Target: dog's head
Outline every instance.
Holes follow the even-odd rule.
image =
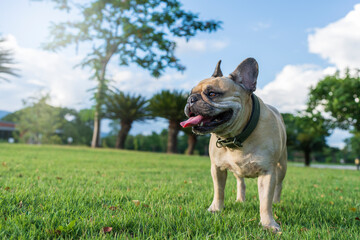
[[[185,108],[185,114],[189,119],[180,124],[184,127],[192,127],[194,133],[198,134],[215,133],[221,135],[225,135],[234,130],[245,108],[249,107],[251,100],[251,93],[255,91],[258,73],[258,64],[254,58],[246,58],[228,77],[224,77],[220,68],[221,59],[218,63],[212,76],[203,80],[196,86],[192,89]]]

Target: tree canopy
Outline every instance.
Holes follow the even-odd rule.
[[[119,65],[129,65],[129,63],[134,63],[143,68],[149,70],[152,75],[157,77],[168,67],[175,68],[181,71],[185,69],[176,57],[174,53],[176,45],[176,37],[180,38],[185,37],[187,40],[196,35],[198,31],[210,32],[215,31],[220,27],[221,22],[213,20],[200,21],[198,14],[183,10],[181,4],[178,0],[127,0],[123,1],[109,0],[95,0],[80,6],[82,18],[80,21],[56,23],[52,24],[50,30],[50,41],[44,47],[50,50],[57,50],[70,44],[78,45],[81,42],[90,42],[92,49],[88,54],[82,63],[82,66],[90,66],[95,70],[100,70],[102,61],[108,61],[114,54],[118,55]],[[59,6],[68,6],[67,1],[57,1]]]
[[[177,136],[179,132],[180,128],[180,122],[185,118],[184,111],[183,111],[187,101],[187,96],[181,91],[173,90],[172,92],[168,90],[164,90],[159,93],[155,94],[149,101],[149,111],[153,117],[160,117],[169,120],[168,134],[167,153],[177,153]]]
[[[313,115],[308,113],[306,114],[296,116],[296,115],[286,113],[282,115],[286,126],[287,136],[287,145],[297,150],[303,151],[305,160],[305,165],[309,166],[311,161],[311,153],[320,150],[326,146],[326,142],[325,137],[330,136],[330,127],[327,121],[319,114]]]
[[[110,119],[116,120],[120,120],[122,122],[127,123],[131,123],[135,121],[143,121],[149,117],[149,113],[147,107],[148,102],[145,98],[140,95],[125,93],[120,90],[115,88],[114,90],[109,90],[106,96],[105,107],[105,116]]]
[[[67,144],[70,137],[72,144],[81,145],[89,145],[91,141],[93,118],[95,112],[91,109],[84,109],[77,111],[73,109],[57,107],[52,106],[48,103],[50,99],[49,93],[38,97],[31,97],[24,101],[24,108],[21,109],[2,118],[5,121],[15,122],[17,131],[14,132],[14,136],[18,141],[26,143],[47,144]]]
[[[106,96],[105,101],[105,116],[111,119],[120,121],[121,128],[119,129],[116,143],[116,147],[123,149],[125,146],[125,142],[128,134],[132,126],[132,123],[136,121],[143,121],[149,117],[149,112],[147,108],[148,101],[140,95],[135,95],[127,94],[115,88],[115,90],[111,91],[109,90]]]
[[[171,91],[167,90],[164,90],[159,93],[153,95],[153,96],[149,101],[149,109],[151,113],[154,117],[161,117],[170,120],[180,122],[185,118],[184,112],[184,108],[186,104],[187,100],[187,95],[180,91],[175,90]]]
[[[21,142],[37,144],[46,143],[60,143],[61,141],[60,137],[56,134],[61,125],[65,122],[65,118],[60,118],[60,109],[49,105],[48,102],[50,98],[48,94],[37,98],[31,98],[24,101],[25,108],[16,114],[16,127],[19,132],[18,138]]]
[[[332,123],[334,127],[353,130],[360,132],[360,81],[359,72],[353,76],[349,70],[345,72],[345,77],[341,77],[339,72],[331,76],[326,77],[310,90],[308,106],[309,106],[309,111],[316,112],[323,110],[330,115],[329,119]]]
[[[119,65],[127,66],[132,63],[149,71],[153,77],[158,77],[169,67],[182,71],[186,69],[175,55],[176,39],[181,38],[188,40],[199,32],[214,32],[222,25],[220,21],[211,20],[201,21],[197,14],[184,10],[179,0],[94,0],[84,4],[75,4],[81,13],[81,20],[53,23],[50,29],[50,40],[44,45],[45,49],[56,51],[73,43],[78,48],[79,43],[87,42],[92,46],[79,66],[90,68],[93,72],[93,77],[99,83],[95,90],[95,97],[96,101],[94,123],[94,131],[92,143],[93,147],[99,146],[100,122],[102,115],[101,109],[104,102],[105,92],[108,87],[108,80],[106,74],[108,64],[114,55],[118,56],[117,61]],[[68,0],[55,0],[59,9],[65,9],[69,11],[71,7]]]
[[[15,63],[13,56],[13,52],[9,49],[4,48],[2,45],[5,41],[5,39],[0,36],[0,82],[1,80],[5,81],[9,81],[7,77],[3,75],[18,76],[17,71],[13,66]]]

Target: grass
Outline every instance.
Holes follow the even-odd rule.
[[[226,191],[225,210],[218,214],[212,214],[205,211],[212,201],[212,181],[210,173],[210,160],[205,157],[160,154],[140,152],[100,149],[96,150],[80,147],[12,145],[0,143],[0,222],[0,239],[7,239],[95,239],[131,238],[146,239],[360,239],[360,209],[359,172],[348,170],[318,169],[289,167],[285,181],[281,203],[274,205],[275,218],[281,225],[283,233],[275,235],[259,227],[259,203],[257,192],[256,179],[247,179],[247,201],[243,203],[235,203],[235,178],[229,174]],[[111,231],[104,234],[104,227],[112,227]]]

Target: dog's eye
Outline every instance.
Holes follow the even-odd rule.
[[[216,95],[216,93],[214,92],[209,92],[208,95],[210,97],[215,97]]]

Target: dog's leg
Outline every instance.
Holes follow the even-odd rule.
[[[237,181],[237,196],[236,201],[239,202],[244,202],[245,200],[245,195],[246,187],[245,183],[244,178],[239,177],[235,174],[233,175],[236,177]]]
[[[277,163],[276,172],[276,184],[275,191],[274,195],[273,202],[276,203],[280,202],[281,193],[282,189],[282,182],[285,176],[287,168],[287,151],[285,150],[280,159],[278,165]]]
[[[271,171],[265,174],[258,177],[258,188],[260,204],[260,213],[261,223],[263,227],[267,229],[271,229],[276,232],[280,230],[280,226],[276,223],[273,217],[272,210],[272,201],[273,199],[276,180],[276,175],[275,170],[271,170]]]
[[[224,195],[226,182],[227,176],[227,170],[220,170],[220,168],[216,167],[214,163],[211,166],[211,173],[213,181],[214,191],[214,196],[213,201],[211,205],[208,209],[208,211],[213,212],[220,211],[224,206]]]

